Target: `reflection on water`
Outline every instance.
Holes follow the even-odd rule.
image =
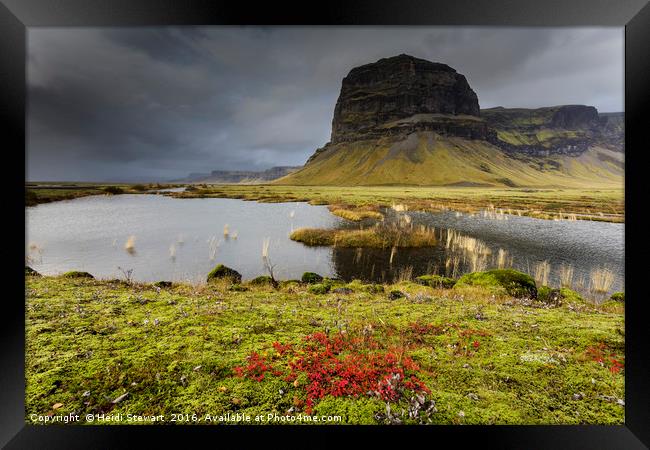
[[[596,270],[606,268],[612,271],[610,280],[606,276],[601,280],[611,291],[623,289],[623,224],[583,221],[551,221],[490,212],[472,215],[453,212],[427,213],[387,208],[385,221],[405,227],[427,227],[435,230],[438,246],[431,248],[390,248],[386,249],[310,248],[287,238],[292,230],[301,227],[367,227],[375,224],[371,219],[358,223],[348,222],[330,214],[326,207],[297,203],[260,203],[229,199],[175,199],[158,195],[121,195],[89,197],[27,208],[27,255],[35,269],[48,275],[71,270],[86,270],[101,278],[120,277],[120,268],[133,270],[133,279],[142,281],[173,280],[201,281],[217,262],[236,268],[246,280],[264,273],[262,250],[268,237],[267,251],[275,265],[275,275],[281,279],[298,278],[306,270],[350,280],[387,281],[434,273],[455,277],[467,272],[499,267],[514,267],[554,286],[569,278],[572,285],[588,287]]]

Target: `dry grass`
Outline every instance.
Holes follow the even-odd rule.
[[[548,261],[543,261],[536,264],[534,268],[534,278],[538,286],[547,286],[551,269],[551,267]]]
[[[571,288],[573,284],[574,270],[573,266],[569,265],[562,264],[560,267],[559,272],[560,277],[561,287]]]
[[[133,236],[130,236],[125,244],[125,250],[130,254],[134,254],[135,252],[135,236],[131,235]]]
[[[301,228],[293,231],[290,235],[290,239],[312,246],[362,247],[382,248],[397,247],[430,247],[436,244],[435,232],[427,228],[405,229],[394,226],[381,226],[365,229],[327,229]]]
[[[600,268],[592,271],[590,275],[591,283],[591,288],[593,292],[598,293],[607,293],[611,288],[615,280],[615,276],[613,272],[606,268]]]

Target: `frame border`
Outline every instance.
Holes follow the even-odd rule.
[[[266,3],[253,8],[243,3],[228,3],[205,0],[130,0],[0,0],[0,119],[12,144],[5,147],[5,155],[13,157],[5,206],[9,209],[16,236],[24,232],[24,207],[25,157],[20,159],[10,150],[26,147],[26,33],[32,27],[274,24],[278,25],[376,25],[557,26],[625,26],[625,104],[626,166],[625,183],[626,220],[625,228],[626,294],[633,301],[626,306],[626,424],[622,426],[453,426],[388,428],[380,425],[371,427],[256,427],[234,426],[224,432],[222,428],[182,426],[153,428],[120,426],[91,426],[79,427],[26,425],[24,419],[24,380],[25,305],[17,300],[25,291],[22,263],[14,264],[7,273],[11,280],[21,279],[21,284],[11,281],[12,294],[5,299],[9,319],[0,328],[3,345],[0,378],[1,385],[0,442],[6,448],[106,448],[134,446],[134,437],[150,443],[187,443],[188,436],[212,439],[232,438],[241,443],[252,437],[269,440],[269,433],[286,441],[288,432],[311,447],[346,442],[352,431],[366,439],[406,443],[412,440],[450,438],[457,444],[497,445],[501,448],[540,448],[629,449],[650,447],[650,352],[647,345],[647,319],[641,285],[633,274],[640,273],[641,258],[649,253],[639,244],[644,238],[641,183],[649,139],[644,136],[648,124],[650,65],[650,5],[647,0],[477,0],[401,0],[361,0],[353,3],[342,0],[332,0],[324,7],[312,5],[301,10],[289,4]],[[24,243],[14,238],[8,245],[18,261],[24,260]]]

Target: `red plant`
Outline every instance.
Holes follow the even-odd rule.
[[[609,350],[605,343],[601,342],[596,346],[591,346],[586,349],[585,354],[592,360],[604,367],[608,367],[612,373],[618,373],[624,369],[624,357],[618,358],[616,353]]]
[[[319,332],[306,336],[300,348],[275,342],[273,346],[279,354],[285,357],[278,363],[278,367],[273,367],[256,353],[251,353],[247,367],[235,367],[235,374],[262,382],[267,371],[277,376],[284,375],[285,381],[295,381],[302,375],[307,378],[305,411],[310,414],[316,401],[327,396],[339,397],[344,396],[358,397],[363,395],[376,396],[385,401],[396,401],[408,391],[429,393],[428,389],[416,374],[420,367],[408,357],[403,355],[404,348],[382,349],[376,340],[368,336],[362,338],[340,333],[331,337],[324,333]]]
[[[480,342],[475,340],[472,344],[475,349],[478,349],[480,345]]]

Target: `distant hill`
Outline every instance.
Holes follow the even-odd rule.
[[[274,182],[278,184],[319,185],[405,185],[622,187],[624,170],[624,144],[623,113],[599,114],[595,107],[582,105],[564,105],[534,109],[502,108],[480,109],[477,97],[464,76],[445,64],[431,62],[406,55],[399,55],[352,69],[343,80],[340,94],[335,107],[330,141],[311,156],[303,167]]]
[[[235,171],[215,170],[210,173],[192,173],[186,179],[177,181],[182,181],[196,183],[241,184],[256,184],[268,182],[285,176],[301,168],[301,166],[277,166],[263,171]]]

